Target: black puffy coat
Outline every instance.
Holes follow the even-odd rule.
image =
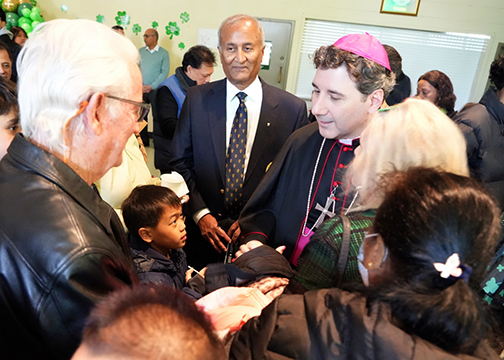
[[[361,294],[347,292],[337,289],[326,289],[307,292],[303,295],[283,295],[264,309],[261,316],[250,319],[236,335],[231,345],[230,359],[245,360],[262,360],[266,359],[277,360],[297,359],[302,360],[335,359],[368,359],[385,360],[414,359],[445,360],[462,359],[466,360],[485,359],[500,359],[486,343],[481,343],[474,356],[462,355],[453,355],[418,337],[406,333],[391,322],[391,314],[389,306],[378,302],[368,310],[366,299]]]
[[[485,186],[497,199],[500,205],[501,209],[504,209],[504,105],[496,94],[494,90],[489,89],[483,96],[478,104],[472,106],[461,112],[454,120],[462,131],[465,137],[467,144],[467,153],[471,176],[481,181]]]

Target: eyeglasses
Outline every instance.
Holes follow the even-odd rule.
[[[108,98],[135,105],[139,107],[138,114],[137,122],[141,122],[148,114],[150,109],[150,105],[146,103],[142,102],[138,102],[131,100],[118,97],[110,95],[104,95]]]

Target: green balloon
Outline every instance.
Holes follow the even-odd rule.
[[[19,17],[18,14],[17,14],[13,12],[7,12],[6,15],[6,19],[7,25],[11,27],[16,26],[17,26]]]
[[[26,8],[24,9],[22,9],[21,13],[23,17],[30,19],[31,11],[30,9]]]
[[[33,10],[30,15],[31,20],[36,21],[40,21],[41,17],[40,19],[40,14],[34,13],[33,14]]]
[[[35,6],[35,8],[34,6],[31,10],[32,14],[35,13],[39,15],[41,14],[41,10],[40,8]]]
[[[31,33],[32,31],[32,27],[31,25],[27,23],[23,23],[23,24],[19,26],[24,29],[27,34]]]
[[[20,17],[18,21],[18,26],[21,27],[22,27],[23,24],[29,24],[29,25],[31,24],[31,20],[24,17]]]
[[[36,20],[34,21],[33,21],[31,25],[33,30],[37,27],[36,26],[40,24],[41,22]]]
[[[22,10],[26,8],[30,10],[30,12],[33,7],[31,4],[27,3],[21,3],[18,7],[17,11],[19,16],[23,16]],[[29,15],[28,16],[29,18]]]

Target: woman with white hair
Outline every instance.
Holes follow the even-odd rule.
[[[464,138],[457,126],[433,104],[425,100],[409,99],[403,103],[376,113],[368,126],[362,134],[359,147],[355,150],[355,159],[349,166],[347,173],[347,181],[354,185],[357,191],[351,206],[347,209],[349,224],[346,233],[350,234],[348,246],[342,247],[345,221],[341,216],[336,216],[322,224],[305,248],[298,261],[298,275],[291,285],[293,291],[302,292],[309,290],[338,286],[342,283],[361,282],[361,277],[358,268],[359,249],[364,239],[365,233],[371,225],[377,209],[382,202],[384,194],[380,187],[381,176],[395,170],[404,171],[411,167],[428,167],[464,176],[469,176]],[[347,261],[338,266],[341,252]]]

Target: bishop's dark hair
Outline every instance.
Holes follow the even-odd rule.
[[[412,168],[406,172],[396,173],[390,177],[384,201],[377,211],[373,229],[381,235],[389,251],[390,263],[394,280],[376,290],[375,298],[390,305],[394,319],[401,328],[426,340],[449,352],[472,354],[480,342],[485,338],[487,325],[479,297],[471,290],[478,288],[484,271],[494,251],[500,232],[499,210],[491,196],[473,179],[425,168]],[[459,255],[461,263],[472,267],[473,271],[468,285],[463,279],[452,277],[443,279],[432,263],[444,263],[454,252]]]

